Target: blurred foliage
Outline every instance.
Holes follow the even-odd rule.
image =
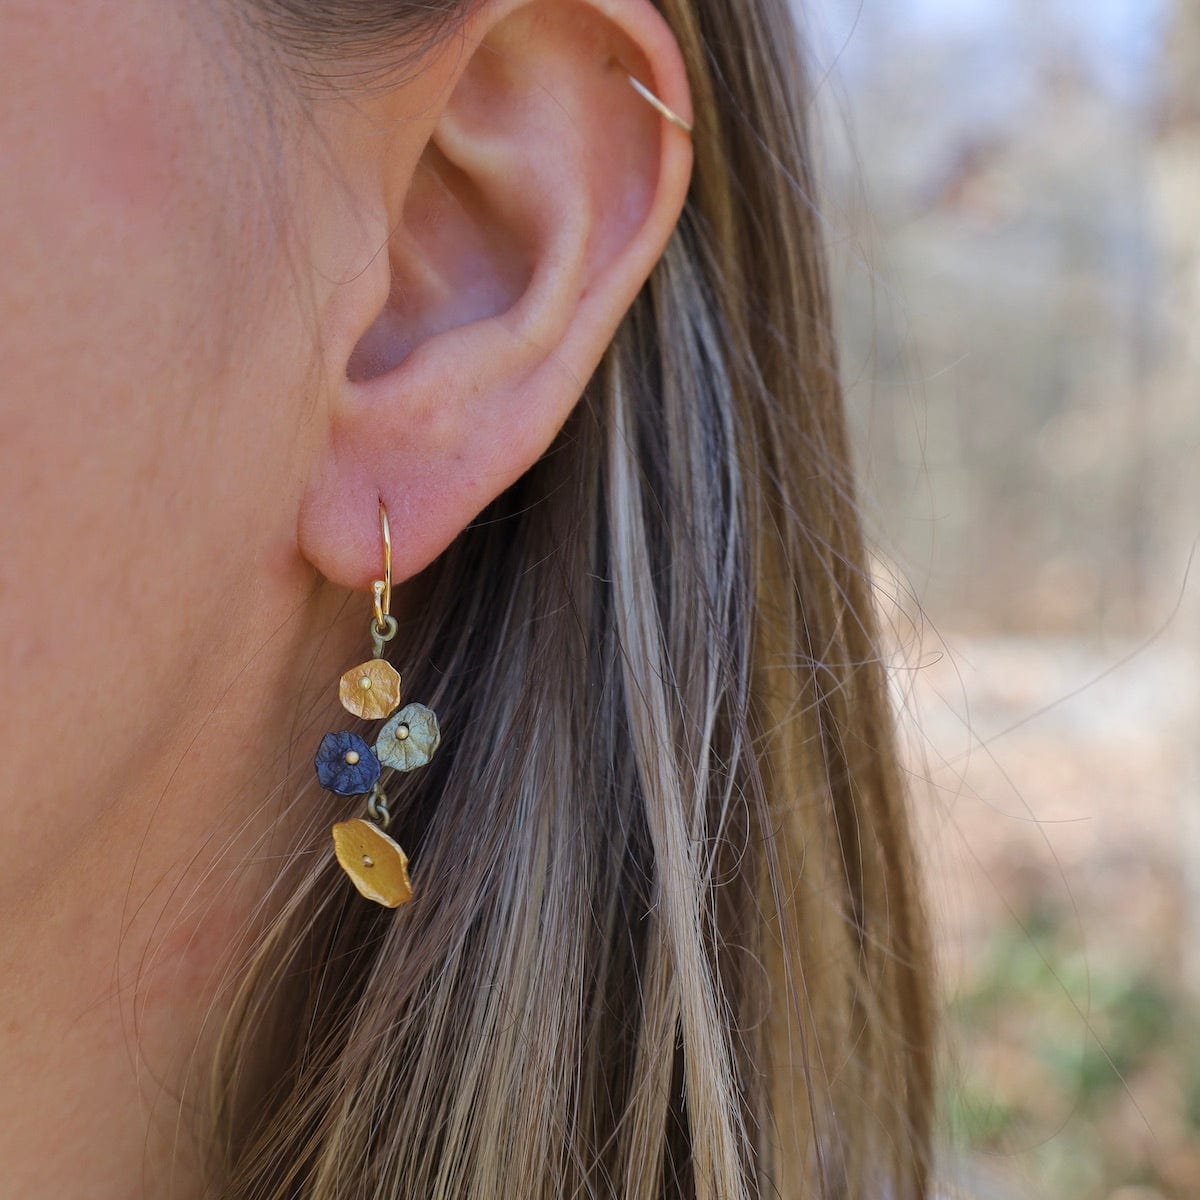
[[[949,1059],[943,1099],[949,1168],[962,1164],[972,1200],[1193,1200],[1200,1196],[1200,679],[1200,588],[1181,588],[1200,523],[1200,2],[1184,0],[796,0],[815,36],[820,124],[829,136],[824,189],[844,373],[868,520],[902,668],[894,677],[901,704],[925,703],[911,763],[917,798],[945,972]]]
[[[1018,1159],[1031,1195],[1060,1199],[1121,1196],[1121,1188],[1140,1187],[1145,1199],[1193,1200],[1200,1195],[1200,1010],[1184,989],[1156,969],[1151,955],[1143,965],[1093,958],[1077,950],[1074,918],[1045,906],[1023,921],[996,931],[975,964],[972,976],[950,1000],[946,1017],[956,1058],[944,1075],[943,1112],[955,1145],[971,1153],[988,1174]],[[1150,1096],[1153,1109],[1140,1106]]]

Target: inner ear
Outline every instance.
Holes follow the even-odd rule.
[[[350,355],[346,374],[350,382],[364,382],[395,369],[415,347],[432,337],[468,323],[494,317],[512,308],[529,287],[536,250],[517,228],[498,223],[478,183],[443,153],[435,140],[431,139],[414,171],[400,219],[388,242],[388,263],[391,281],[387,300]]]
[[[535,294],[535,275],[572,269],[584,287],[626,248],[653,205],[661,146],[660,117],[629,87],[626,64],[649,75],[645,54],[609,14],[588,0],[510,0],[510,11],[498,16],[466,61],[412,175],[388,243],[389,290],[387,300],[355,346],[346,370],[350,382],[365,383],[398,367],[416,347],[444,332],[513,311]]]

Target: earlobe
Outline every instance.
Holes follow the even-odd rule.
[[[327,363],[327,376],[341,381],[330,409],[328,433],[304,495],[299,531],[301,551],[325,576],[344,586],[364,588],[378,569],[377,500],[382,495],[393,518],[395,578],[409,577],[436,557],[487,503],[525,472],[548,447],[572,409],[621,320],[660,255],[683,205],[691,167],[690,137],[637,94],[625,70],[631,70],[687,121],[691,107],[676,39],[649,0],[503,0],[479,8],[464,31],[465,43],[445,46],[448,82],[416,163],[397,187],[394,173],[406,157],[388,138],[375,139],[383,162],[362,177],[385,181],[362,202],[388,216],[387,252],[372,269],[388,269],[387,302],[379,306],[380,282],[352,284],[336,308],[365,331],[352,348],[330,339],[343,359]],[[383,100],[402,111],[406,99],[398,93]]]

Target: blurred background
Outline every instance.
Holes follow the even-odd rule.
[[[869,524],[879,555],[937,933],[947,1025],[942,1110],[946,1171],[983,1200],[1194,1200],[1200,1196],[1200,553],[1190,562],[1200,530],[1200,2],[1196,0],[798,0],[813,46],[839,329]]]

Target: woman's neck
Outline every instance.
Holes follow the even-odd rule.
[[[329,713],[308,710],[317,691],[324,693],[361,628],[333,628],[335,611],[322,601],[257,653],[247,673],[248,654],[227,654],[211,683],[197,686],[194,706],[169,729],[147,722],[146,753],[86,829],[73,822],[70,797],[47,799],[44,832],[28,850],[40,866],[32,889],[29,872],[0,886],[0,1194],[26,1200],[87,1196],[87,1200],[191,1200],[204,1194],[193,1132],[207,1086],[210,1053],[225,1014],[228,953],[246,931],[280,854],[278,822],[291,742],[326,724]],[[248,675],[251,684],[229,687],[229,679]],[[113,782],[97,781],[95,790],[114,793]]]

